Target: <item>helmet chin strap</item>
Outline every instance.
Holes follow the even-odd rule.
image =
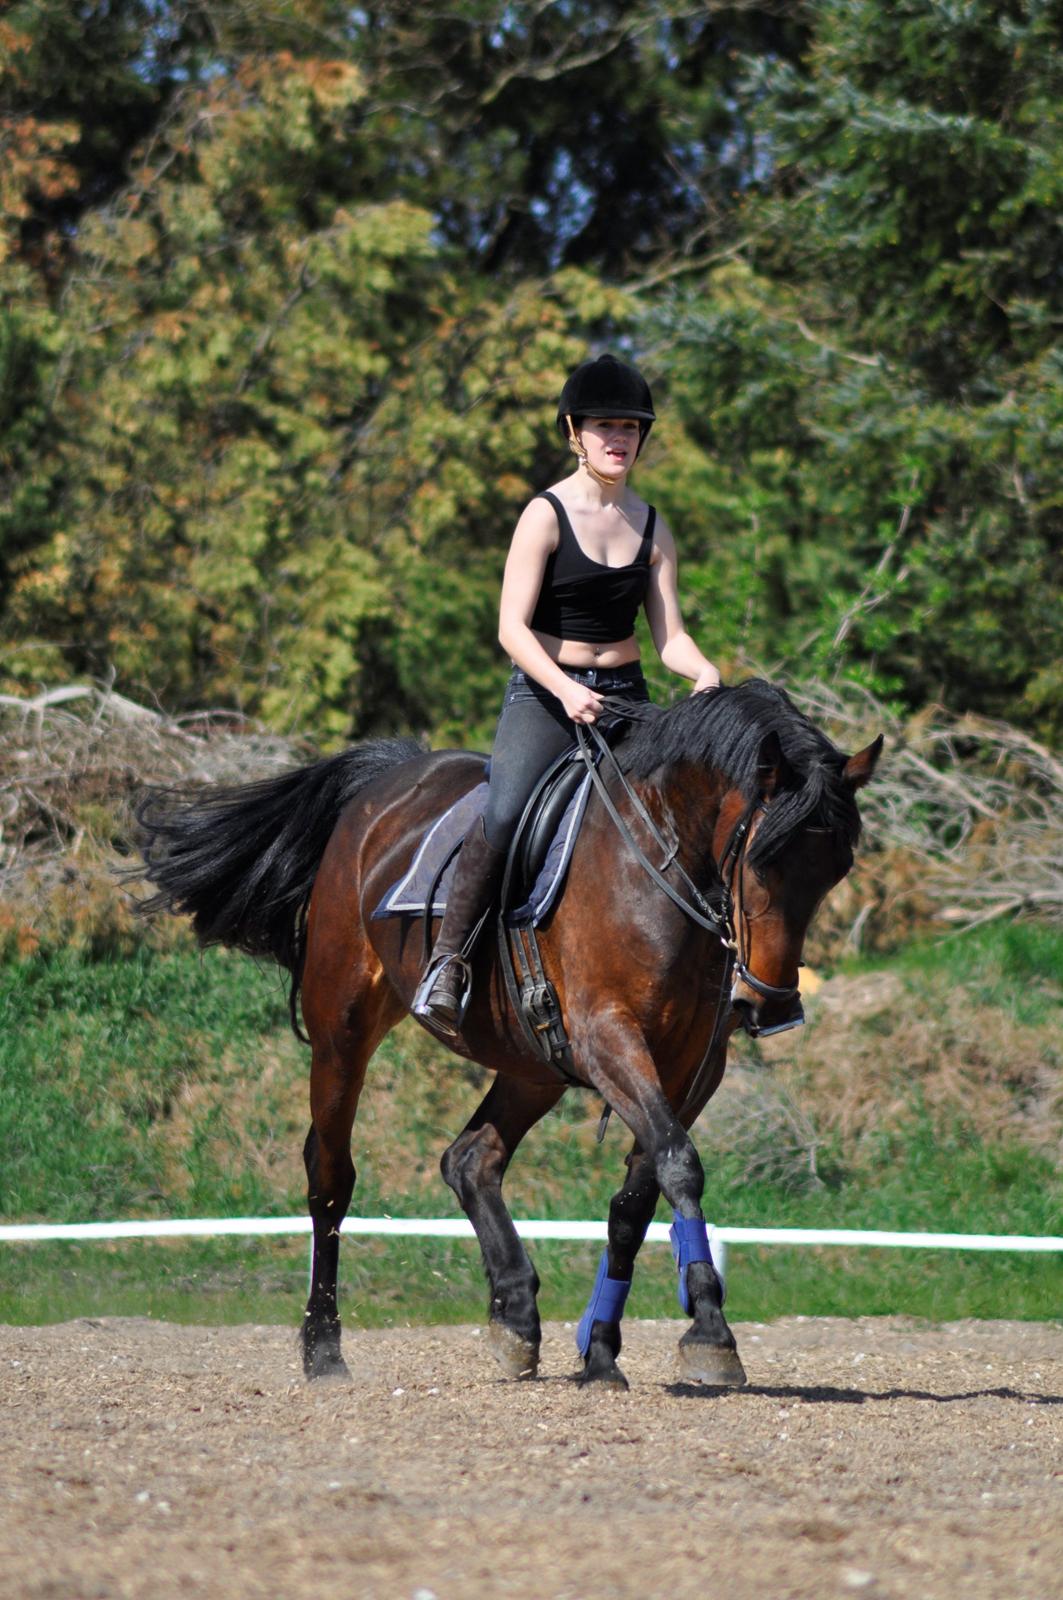
[[[581,465],[596,482],[600,485],[607,488],[615,488],[620,480],[608,477],[598,472],[590,463],[574,426],[571,415],[566,415],[566,422],[568,430],[570,447],[577,456]]]

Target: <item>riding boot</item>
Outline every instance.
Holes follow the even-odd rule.
[[[468,1003],[471,986],[471,953],[480,925],[492,903],[502,875],[507,851],[495,849],[487,840],[482,817],[474,823],[462,843],[448,894],[447,905],[426,973],[414,997],[411,1012],[442,1037],[452,1038],[460,1029]]]

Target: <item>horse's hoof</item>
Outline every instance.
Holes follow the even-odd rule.
[[[607,1366],[586,1369],[577,1376],[578,1386],[582,1389],[586,1388],[598,1391],[627,1392],[630,1384],[615,1361]]]
[[[338,1350],[331,1350],[326,1347],[320,1347],[312,1352],[308,1352],[304,1358],[304,1374],[308,1381],[319,1382],[323,1381],[346,1382],[351,1381],[351,1375],[348,1367]]]
[[[539,1363],[539,1347],[499,1322],[491,1321],[488,1326],[488,1343],[493,1354],[506,1375],[512,1378],[531,1378],[536,1376]]]
[[[681,1342],[679,1346],[679,1363],[682,1376],[686,1380],[719,1387],[741,1387],[747,1383],[747,1376],[736,1350],[692,1341],[688,1343]]]

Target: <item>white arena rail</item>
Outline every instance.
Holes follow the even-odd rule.
[[[709,1224],[713,1258],[721,1273],[726,1271],[727,1247],[733,1244],[909,1248],[1052,1253],[1063,1253],[1063,1236],[982,1235],[961,1233],[720,1226]],[[0,1224],[0,1242],[86,1241],[181,1237],[296,1235],[312,1232],[308,1216],[273,1218],[188,1219],[54,1224]],[[473,1238],[473,1229],[466,1219],[370,1218],[348,1216],[342,1224],[342,1234],[434,1238]],[[606,1221],[515,1220],[518,1234],[525,1239],[584,1241],[606,1240]],[[668,1242],[668,1224],[652,1223],[647,1232],[647,1242]]]

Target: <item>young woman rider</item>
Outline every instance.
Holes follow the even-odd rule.
[[[596,721],[605,696],[638,701],[649,699],[633,631],[639,608],[644,605],[654,645],[667,668],[693,681],[695,692],[718,686],[719,674],[684,629],[678,601],[675,544],[666,524],[629,487],[628,478],[655,418],[649,386],[634,368],[607,354],[579,366],[566,381],[558,407],[558,427],[579,460],[575,472],[531,501],[517,523],[507,559],[501,595],[499,641],[514,662],[494,742],[486,810],[463,841],[431,962],[413,1001],[413,1014],[439,1034],[450,1038],[459,1031],[469,997],[471,944],[497,889],[511,838],[534,787],[549,765],[576,740],[573,724]]]

